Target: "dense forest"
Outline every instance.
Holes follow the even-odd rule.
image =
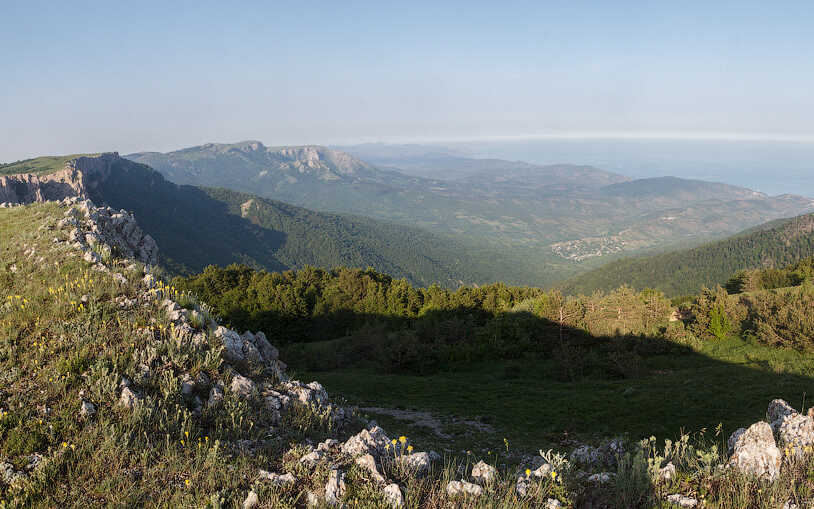
[[[710,287],[724,284],[733,273],[739,270],[767,268],[780,268],[814,255],[814,215],[804,215],[794,218],[775,221],[749,230],[732,237],[693,248],[645,257],[619,260],[575,277],[558,286],[566,294],[588,294],[596,290],[607,291],[627,283],[635,288],[657,288],[670,297],[697,293],[703,286]]]
[[[814,346],[814,332],[805,317],[814,304],[814,287],[810,282],[812,260],[784,270],[797,286],[732,295],[723,288],[705,289],[677,309],[659,290],[636,291],[625,285],[607,293],[597,291],[590,296],[566,297],[558,291],[498,284],[449,290],[435,285],[423,289],[375,271],[343,268],[326,270],[309,267],[298,271],[269,272],[238,265],[221,268],[209,265],[201,274],[174,279],[175,286],[211,304],[224,323],[240,329],[263,330],[275,344],[283,345],[288,360],[314,370],[362,364],[389,371],[428,372],[470,362],[492,359],[557,359],[567,379],[584,376],[619,377],[636,376],[645,357],[700,345],[700,341],[720,339],[737,334],[768,344],[806,349]],[[744,279],[738,273],[731,280]],[[763,276],[752,274],[755,281]]]

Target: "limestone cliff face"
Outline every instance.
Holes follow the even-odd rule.
[[[110,173],[112,165],[121,159],[116,151],[91,157],[82,156],[68,162],[63,169],[48,175],[19,174],[0,177],[0,203],[24,204],[33,202],[54,201],[72,197],[87,198],[87,193],[108,177]]]

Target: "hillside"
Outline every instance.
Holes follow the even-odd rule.
[[[599,259],[655,250],[671,246],[687,246],[732,234],[767,221],[814,211],[812,200],[795,196],[772,197],[737,187],[684,179],[643,179],[637,181],[593,167],[567,164],[540,166],[517,161],[469,158],[433,147],[397,146],[349,147],[357,154],[371,156],[375,164],[338,150],[317,146],[295,147],[267,147],[258,141],[229,144],[208,144],[167,153],[141,152],[126,157],[150,165],[175,183],[225,187],[321,211],[357,214],[419,227],[435,233],[460,235],[499,246],[506,252],[524,249],[524,257],[539,265],[550,265],[567,260],[584,268],[595,266]],[[569,275],[561,270],[558,277]]]
[[[279,286],[277,295],[293,301],[310,294],[305,322],[317,317],[345,321],[356,312],[389,320],[392,328],[419,321],[412,340],[437,342],[412,353],[459,365],[481,340],[469,354],[496,354],[488,366],[505,370],[500,377],[484,367],[469,378],[459,369],[415,377],[329,370],[332,362],[356,363],[375,352],[411,370],[409,350],[397,349],[410,330],[387,334],[386,342],[373,351],[370,336],[387,331],[363,325],[338,343],[301,351],[331,385],[378,400],[379,407],[358,409],[331,397],[321,383],[293,381],[277,350],[261,331],[239,333],[218,323],[212,308],[193,293],[166,284],[148,268],[160,254],[131,213],[72,198],[0,209],[0,323],[0,507],[154,507],[265,508],[344,507],[448,509],[470,507],[510,509],[696,507],[775,507],[777,499],[796,503],[814,495],[810,479],[814,467],[812,417],[776,398],[765,409],[768,394],[795,397],[810,383],[811,358],[802,353],[752,345],[722,340],[701,342],[689,331],[702,330],[673,321],[666,333],[658,332],[666,317],[666,300],[653,293],[634,294],[625,288],[576,307],[567,302],[568,329],[551,321],[560,309],[556,294],[497,285],[479,290],[415,289],[371,271],[309,272],[231,280],[212,266],[204,277],[191,279],[205,291],[251,305],[251,292],[235,291],[249,284],[266,297],[264,288]],[[523,345],[501,351],[517,334],[534,343],[532,330],[545,331],[544,341],[563,349],[537,348],[528,363],[504,364],[495,360],[530,353]],[[687,423],[715,430],[715,436],[680,434],[677,440],[636,439],[654,432],[665,435]],[[724,296],[698,296],[695,315],[712,317]],[[810,307],[811,288],[798,288],[806,301],[781,296],[780,307],[795,303],[797,314]],[[405,409],[434,388],[435,413]],[[718,445],[734,426],[753,423],[730,434],[728,449]],[[399,434],[391,435],[368,417],[371,413]],[[280,310],[289,315],[298,313],[295,305]],[[772,319],[774,304],[761,307]],[[343,355],[323,357],[332,347]],[[619,411],[635,404],[636,412]]]
[[[589,294],[596,290],[609,290],[626,283],[637,289],[652,288],[660,290],[671,296],[685,295],[697,292],[703,286],[712,287],[725,284],[735,271],[771,267],[782,267],[814,255],[814,215],[810,214],[773,222],[753,228],[732,237],[693,248],[644,257],[619,260],[572,278],[559,285],[565,293],[578,293]]]
[[[209,264],[225,265],[238,262],[277,271],[313,266],[330,267],[335,266],[372,267],[417,284],[428,285],[437,282],[445,286],[490,282],[496,280],[545,284],[554,281],[551,267],[531,265],[518,255],[505,255],[494,249],[446,236],[428,233],[419,229],[355,216],[320,213],[236,191],[175,185],[148,167],[111,154],[70,160],[68,169],[37,177],[0,177],[0,201],[59,199],[78,194],[119,209],[133,210],[143,226],[162,247],[164,266],[175,272],[199,271]]]

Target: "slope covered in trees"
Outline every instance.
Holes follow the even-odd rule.
[[[425,286],[436,282],[449,287],[501,280],[512,282],[533,281],[543,284],[553,281],[550,267],[536,266],[515,256],[448,236],[432,234],[419,229],[355,216],[321,213],[231,190],[180,186],[167,181],[159,173],[144,165],[117,157],[108,176],[91,191],[91,198],[114,207],[134,211],[142,227],[154,237],[161,248],[166,266],[176,272],[198,271],[210,264],[224,265],[239,262],[271,270],[295,269],[311,265],[327,267],[338,266],[371,267]]]
[[[779,268],[814,255],[814,215],[809,214],[789,219],[774,221],[726,239],[706,244],[695,248],[665,253],[646,257],[618,260],[570,279],[558,286],[565,292],[572,294],[582,293],[589,294],[596,290],[607,290],[626,284],[636,288],[655,288],[670,296],[675,296],[695,293],[705,286],[724,285],[734,273],[740,270],[763,268]]]

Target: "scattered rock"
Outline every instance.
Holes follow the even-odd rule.
[[[133,391],[131,390],[129,386],[125,386],[122,390],[119,402],[124,407],[129,409],[133,409],[139,403],[141,398]]]
[[[373,480],[378,483],[382,484],[386,482],[385,478],[382,475],[377,468],[375,458],[370,454],[366,454],[356,458],[355,462],[359,465],[367,470],[370,474]]]
[[[496,468],[482,461],[480,461],[473,466],[471,474],[472,479],[479,484],[483,485],[492,483],[496,477],[498,472]]]
[[[243,503],[243,509],[251,509],[259,505],[259,499],[257,494],[255,491],[251,490],[246,498]]]
[[[797,413],[795,409],[788,404],[785,400],[779,399],[775,399],[768,405],[767,414],[767,418],[771,426],[772,431],[776,433],[779,429],[783,421],[783,418],[792,414]]]
[[[698,505],[698,501],[694,498],[689,497],[681,494],[672,494],[667,497],[667,501],[672,504],[680,507],[689,509],[694,508]]]
[[[263,470],[259,470],[259,479],[271,482],[275,486],[285,486],[294,484],[296,482],[296,478],[290,473],[284,474],[279,474],[270,472]]]
[[[94,404],[88,401],[82,400],[80,410],[80,415],[84,418],[92,417],[96,412],[96,408]]]
[[[255,394],[257,390],[256,384],[250,379],[239,374],[235,374],[230,385],[230,391],[241,397],[248,398]]]
[[[390,439],[386,435],[380,427],[376,426],[369,430],[364,429],[359,433],[349,438],[341,447],[341,451],[352,456],[357,456],[365,454],[370,454],[376,458],[381,457],[386,451],[390,443]]]
[[[587,478],[588,482],[600,484],[604,484],[609,482],[615,478],[615,474],[610,472],[602,472],[591,475]]]
[[[659,479],[663,481],[671,480],[671,479],[675,478],[676,474],[676,469],[675,465],[671,462],[659,469]]]
[[[402,455],[397,458],[397,462],[410,471],[414,475],[418,477],[424,476],[429,471],[431,463],[428,453],[424,452]]]
[[[336,505],[340,503],[346,491],[346,487],[344,479],[344,473],[339,470],[335,469],[330,472],[328,480],[325,487],[325,500],[328,505]]]
[[[447,495],[452,497],[461,495],[468,496],[478,497],[483,494],[483,489],[481,486],[461,480],[462,481],[451,481],[447,484],[446,489]]]
[[[548,498],[546,501],[545,505],[545,509],[557,509],[561,507],[562,507],[562,505],[559,500],[552,498]]]
[[[778,476],[781,464],[781,452],[776,446],[771,426],[765,422],[757,422],[736,437],[734,441],[730,438],[733,443],[733,452],[729,464],[744,473],[773,480]]]
[[[404,507],[404,499],[400,488],[398,484],[393,483],[386,486],[383,490],[384,495],[386,500],[392,508]]]
[[[779,442],[786,457],[802,458],[807,452],[811,452],[812,444],[814,444],[814,420],[811,416],[795,413],[782,417],[782,422],[779,427]]]

